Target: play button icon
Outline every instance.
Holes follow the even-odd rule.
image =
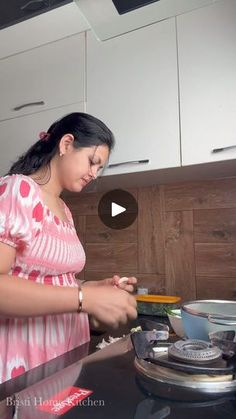
[[[124,212],[125,210],[126,212],[126,208],[122,207],[122,206],[117,204],[113,202],[112,203],[111,213],[112,217],[114,217]]]
[[[108,227],[114,229],[123,229],[129,227],[135,220],[138,214],[138,206],[136,201],[132,194],[126,191],[118,189],[115,189],[103,195],[100,201],[98,206],[98,210],[99,216],[102,222]]]

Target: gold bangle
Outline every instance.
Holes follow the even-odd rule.
[[[78,283],[78,307],[77,311],[79,314],[82,310],[83,294],[82,290],[80,285]]]

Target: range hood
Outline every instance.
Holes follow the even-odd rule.
[[[171,17],[176,16],[213,3],[220,0],[75,0],[81,12],[98,39],[103,41],[154,23]]]

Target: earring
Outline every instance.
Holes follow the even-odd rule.
[[[63,154],[61,151],[59,154],[60,157],[64,155]]]

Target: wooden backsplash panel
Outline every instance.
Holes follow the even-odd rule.
[[[157,187],[153,187],[149,188],[144,188],[139,190],[138,197],[138,234],[137,238],[138,244],[138,272],[165,274],[165,264],[164,245],[163,228],[162,217],[163,213],[161,204],[160,189]]]
[[[75,226],[76,226],[77,233],[80,240],[83,246],[87,245],[86,244],[86,216],[81,216],[76,213],[77,214],[74,214],[72,213]]]
[[[220,179],[212,181],[188,182],[165,186],[165,205],[166,211],[188,210],[199,209],[231,208],[236,208],[236,179]]]
[[[121,271],[127,271],[131,273],[133,272],[137,272],[137,243],[112,243],[106,244],[102,243],[98,244],[90,244],[86,244],[86,251],[87,257],[86,266],[86,270],[95,271],[110,271],[118,273]]]
[[[141,287],[147,287],[149,291],[149,293],[154,294],[167,294],[165,283],[166,285],[165,277],[164,275],[154,274],[136,273],[136,277],[138,280],[138,285]]]
[[[92,243],[137,243],[137,231],[138,225],[137,220],[130,226],[124,229],[120,230],[112,229],[106,226],[101,222],[100,218],[96,215],[97,216],[87,216],[87,223],[86,230],[87,242]]]
[[[225,209],[204,210],[200,210],[194,211],[194,243],[236,243],[236,209],[232,208],[223,208]]]
[[[166,290],[171,295],[179,295],[183,301],[191,298],[196,295],[195,272],[194,256],[193,233],[193,215],[191,211],[184,211],[180,212],[166,212],[165,229],[165,242],[166,264]]]
[[[229,277],[233,277],[236,278],[236,244],[206,243],[202,244],[197,242],[195,245],[195,252],[196,274],[199,276]]]
[[[98,205],[100,198],[101,200],[102,194],[100,193],[87,193],[79,194],[71,193],[71,194],[67,192],[68,193],[63,193],[62,197],[68,205],[73,214],[80,215],[97,215],[98,211]]]
[[[218,278],[214,276],[212,277],[197,277],[197,293],[196,297],[199,299],[236,299],[236,278],[228,278],[226,277],[222,278]]]
[[[91,280],[106,278],[118,273],[122,276],[136,275],[141,286],[147,286],[151,292],[156,292],[181,295],[184,300],[199,298],[221,298],[236,299],[236,178],[209,181],[177,183],[137,189],[131,191],[138,201],[139,209],[138,217],[135,223],[127,229],[118,231],[107,228],[100,221],[97,214],[98,205],[101,193],[74,194],[66,193],[63,197],[71,209],[73,214],[77,230],[86,251],[87,261],[84,271],[77,276],[82,279]]]

